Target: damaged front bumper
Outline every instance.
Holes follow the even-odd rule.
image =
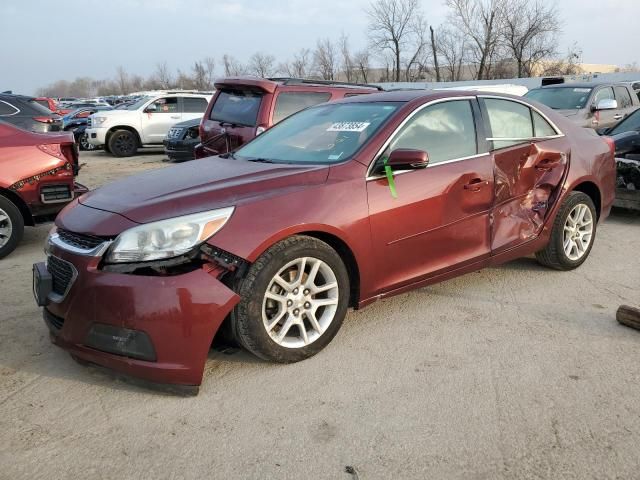
[[[239,296],[218,279],[226,270],[209,263],[186,273],[168,276],[114,273],[99,269],[100,257],[79,255],[50,245],[47,270],[42,264],[34,266],[34,294],[45,304],[43,314],[54,344],[68,351],[76,358],[155,383],[191,386],[200,385],[206,360],[213,338],[226,317],[239,300]],[[53,279],[42,278],[49,271]],[[51,284],[52,291],[42,293]]]

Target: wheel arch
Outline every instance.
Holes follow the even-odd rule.
[[[0,187],[0,195],[6,198],[14,204],[18,208],[23,218],[25,226],[34,226],[35,224],[32,214],[28,206],[20,196],[14,192],[5,188]]]
[[[142,140],[140,134],[136,128],[132,126],[128,125],[119,125],[110,128],[107,132],[105,139],[105,144],[108,144],[110,138],[113,133],[118,130],[126,130],[132,132],[136,137],[138,141],[138,147],[142,146]]]
[[[576,191],[581,192],[585,194],[590,197],[594,204],[596,208],[596,216],[598,220],[600,219],[602,206],[602,194],[599,188],[596,183],[590,180],[584,180],[577,183],[573,186],[570,191]]]

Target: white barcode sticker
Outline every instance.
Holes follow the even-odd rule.
[[[370,122],[338,122],[333,124],[326,130],[329,132],[363,132],[370,124]]]

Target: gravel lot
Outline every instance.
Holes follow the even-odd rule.
[[[544,269],[527,258],[390,299],[349,315],[340,333],[322,353],[305,362],[285,366],[265,363],[243,352],[211,351],[199,396],[186,398],[150,390],[98,370],[78,365],[67,354],[50,344],[45,326],[31,296],[31,263],[40,260],[48,226],[27,230],[22,245],[0,265],[0,479],[130,478],[135,479],[195,478],[282,479],[514,479],[638,479],[640,467],[640,333],[617,325],[614,313],[620,304],[640,304],[639,216],[617,210],[599,231],[590,259],[578,271],[563,273]],[[100,152],[81,155],[86,165],[78,179],[92,188],[132,172],[167,166],[160,152],[118,161]]]

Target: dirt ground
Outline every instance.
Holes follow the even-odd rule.
[[[349,314],[341,331],[325,350],[312,359],[293,365],[271,365],[240,351],[231,354],[211,350],[199,396],[185,398],[142,388],[97,369],[78,365],[67,354],[50,344],[46,328],[31,295],[31,264],[42,259],[47,226],[27,230],[22,246],[0,263],[0,479],[207,479],[492,479],[638,479],[640,475],[640,333],[616,324],[615,311],[621,303],[640,305],[640,216],[618,211],[598,231],[596,243],[587,263],[574,272],[555,272],[540,267],[531,259],[523,259],[399,296]],[[86,165],[78,179],[91,187],[136,171],[167,166],[160,152],[118,161],[100,152],[81,155]]]

